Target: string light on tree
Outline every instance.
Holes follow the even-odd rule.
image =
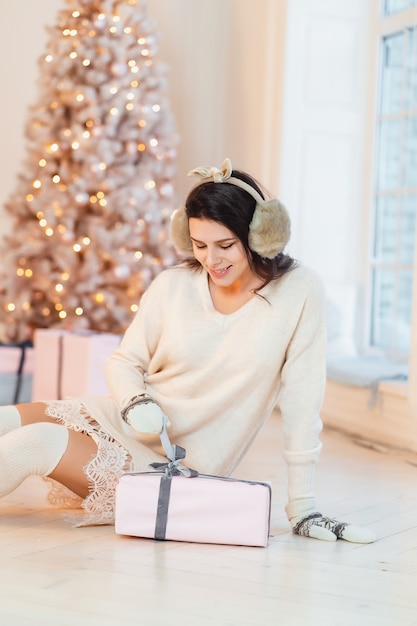
[[[13,233],[6,239],[2,252],[4,261],[0,285],[0,321],[5,329],[3,341],[17,341],[29,338],[36,327],[60,327],[77,330],[88,329],[109,332],[123,332],[137,308],[139,298],[156,274],[177,260],[168,236],[169,221],[176,204],[174,185],[177,139],[167,96],[167,69],[157,58],[157,37],[144,0],[66,0],[66,8],[58,12],[55,24],[48,28],[47,50],[40,60],[39,101],[30,109],[26,126],[27,157],[15,191],[5,206],[14,221]]]

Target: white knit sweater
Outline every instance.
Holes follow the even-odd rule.
[[[256,296],[234,313],[226,315],[216,311],[211,300],[206,271],[196,272],[182,266],[162,271],[142,297],[139,309],[119,347],[106,362],[106,378],[113,399],[89,399],[85,404],[105,429],[130,450],[139,469],[145,469],[150,460],[158,460],[159,437],[138,435],[120,419],[120,411],[136,394],[146,391],[160,404],[171,422],[169,433],[171,441],[186,448],[186,464],[202,473],[227,475],[231,473],[250,447],[257,433],[278,402],[282,417],[284,440],[284,456],[288,465],[288,497],[287,514],[290,519],[314,511],[313,473],[320,451],[319,435],[322,425],[319,414],[325,383],[325,344],[324,299],[320,282],[314,273],[303,267],[298,267],[261,290],[262,297]]]

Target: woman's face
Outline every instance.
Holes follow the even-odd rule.
[[[254,275],[249,265],[245,250],[240,240],[224,225],[212,220],[197,218],[189,218],[189,229],[193,247],[194,256],[206,270],[214,284],[223,287],[229,287],[238,282],[252,281]]]

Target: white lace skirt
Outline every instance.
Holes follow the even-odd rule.
[[[55,481],[48,479],[51,487],[48,496],[48,501],[55,506],[70,508],[83,508],[83,516],[72,515],[66,517],[77,526],[108,524],[114,524],[115,490],[120,477],[124,472],[133,470],[133,464],[131,456],[127,449],[112,438],[88,413],[81,401],[75,398],[65,400],[53,401],[47,403],[46,415],[56,419],[59,423],[72,430],[85,433],[92,437],[98,448],[97,453],[84,468],[84,472],[88,480],[90,488],[90,493],[85,499],[81,499],[66,488]]]

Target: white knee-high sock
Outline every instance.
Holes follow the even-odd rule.
[[[15,405],[7,405],[5,406],[0,406],[0,436],[1,436],[21,426],[21,417],[19,412]]]
[[[38,422],[12,431],[0,438],[0,498],[16,489],[22,483],[24,479],[31,475],[47,476],[51,474],[58,464],[66,450],[68,443],[68,430],[63,425],[47,422]]]

